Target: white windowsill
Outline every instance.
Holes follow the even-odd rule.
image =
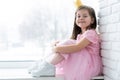
[[[102,76],[97,76],[95,77],[91,78],[93,79],[104,79],[104,77]]]
[[[64,80],[62,76],[59,75],[55,77],[46,77],[34,78],[29,74],[28,73],[27,69],[0,69],[0,80]]]

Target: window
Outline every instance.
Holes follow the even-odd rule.
[[[37,60],[41,58],[50,52],[49,45],[50,47],[50,43],[56,40],[60,40],[66,37],[66,38],[70,36],[71,34],[71,30],[73,26],[74,12],[74,5],[73,5],[72,0],[67,3],[67,1],[61,0],[51,0],[53,1],[47,0],[1,0],[0,3],[0,46],[0,65],[4,65],[6,66],[11,65],[16,62],[22,64],[21,62],[29,62],[33,60]],[[65,5],[72,6],[73,6],[73,7],[70,8]],[[7,62],[6,64],[4,63]]]

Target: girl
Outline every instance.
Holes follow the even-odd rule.
[[[100,54],[100,40],[98,35],[96,31],[95,30],[97,25],[96,18],[95,14],[94,9],[88,6],[83,5],[79,7],[78,8],[75,13],[75,17],[73,31],[71,38],[71,39],[68,40],[62,43],[61,42],[57,44],[53,47],[54,56],[51,61],[48,62],[56,66],[56,74],[63,74],[65,79],[66,80],[90,80],[91,78],[92,77],[101,74],[102,70],[102,64]],[[42,68],[41,71],[43,70]]]

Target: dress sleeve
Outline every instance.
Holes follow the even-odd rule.
[[[88,30],[84,33],[84,37],[90,41],[90,42],[95,43],[98,41],[98,37],[97,33],[93,30]]]

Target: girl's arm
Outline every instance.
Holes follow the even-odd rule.
[[[84,38],[82,38],[78,43],[69,45],[64,45],[58,46],[54,46],[53,51],[57,53],[71,53],[79,51],[89,45],[87,44],[90,44],[90,41],[88,39]]]

